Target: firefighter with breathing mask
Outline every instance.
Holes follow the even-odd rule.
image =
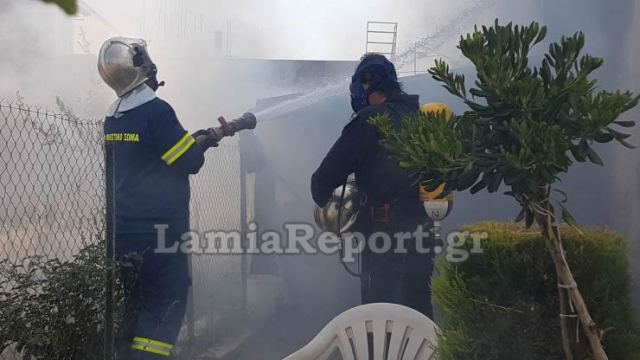
[[[379,114],[388,114],[397,126],[405,116],[419,113],[419,99],[417,95],[409,95],[403,92],[393,64],[383,55],[370,53],[364,55],[353,76],[350,87],[352,108],[355,114],[313,175],[311,181],[311,191],[314,200],[319,207],[325,206],[337,188],[344,184],[348,176],[354,172],[361,203],[357,219],[351,231],[359,232],[369,241],[375,233],[383,232],[391,239],[392,245],[386,252],[373,251],[368,241],[361,256],[361,294],[363,303],[384,302],[401,304],[416,309],[432,319],[430,279],[433,268],[433,250],[429,253],[419,252],[418,248],[429,248],[429,231],[431,224],[418,197],[418,185],[414,184],[407,172],[399,167],[379,143],[382,137],[375,127],[368,122],[370,118]],[[403,238],[405,251],[396,252],[399,239],[394,234],[411,234],[410,238]],[[377,249],[383,246],[379,237],[375,240]]]

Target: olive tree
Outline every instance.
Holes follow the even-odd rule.
[[[551,43],[539,66],[529,64],[530,50],[545,39],[547,28],[534,22],[527,26],[500,25],[497,19],[494,26],[478,28],[472,33],[461,37],[458,48],[475,67],[477,74],[475,86],[467,90],[464,75],[453,73],[445,61],[439,59],[428,72],[453,95],[463,100],[470,109],[446,122],[443,114],[416,114],[396,126],[388,116],[377,116],[370,121],[383,133],[382,143],[404,168],[409,169],[430,190],[446,183],[445,193],[470,189],[472,194],[484,189],[494,193],[503,185],[507,187],[505,194],[514,198],[522,207],[516,219],[530,226],[536,223],[540,229],[555,265],[560,299],[560,320],[563,350],[567,359],[573,359],[571,346],[575,338],[569,327],[570,316],[577,317],[595,358],[600,360],[608,358],[600,342],[604,332],[592,319],[566,259],[558,224],[560,218],[575,227],[575,222],[566,207],[567,195],[554,187],[562,173],[566,173],[574,162],[590,162],[601,166],[603,162],[592,145],[615,141],[627,147],[633,147],[625,141],[629,135],[619,131],[620,127],[633,127],[634,121],[617,121],[619,115],[637,105],[639,98],[628,92],[599,90],[590,75],[603,64],[603,59],[583,53],[585,38],[581,31]],[[576,314],[568,313],[570,307]]]

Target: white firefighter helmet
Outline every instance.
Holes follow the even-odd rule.
[[[106,40],[100,50],[98,61],[98,71],[104,82],[114,90],[118,97],[122,97],[149,79],[151,75],[155,75],[156,67],[152,62],[147,50],[147,44],[143,39],[139,39],[122,37],[116,37]]]
[[[357,218],[360,206],[360,196],[356,185],[354,181],[348,181],[344,190],[344,197],[343,194],[343,185],[336,188],[333,193],[327,204],[322,208],[316,205],[314,211],[314,219],[318,227],[324,231],[338,233],[338,226],[340,226],[340,233],[348,231],[355,222]],[[338,218],[340,218],[340,224],[338,224]],[[339,207],[342,210],[338,211]]]

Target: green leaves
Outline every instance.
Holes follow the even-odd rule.
[[[47,3],[52,3],[57,5],[64,11],[69,15],[75,15],[77,12],[77,0],[41,0]]]
[[[105,275],[108,269],[105,263],[104,243],[97,242],[84,248],[70,260],[50,259],[43,256],[31,256],[13,263],[5,259],[0,259],[0,336],[0,354],[7,345],[15,344],[25,359],[76,360],[96,360],[105,358],[102,353],[105,305]],[[124,300],[127,290],[119,280],[115,285],[116,311],[116,320],[123,321]],[[128,260],[116,264],[116,271],[133,261]]]
[[[454,74],[450,72],[449,67],[443,60],[439,60],[437,59],[433,68],[429,70],[429,72],[435,80],[443,83],[443,87],[449,91],[452,95],[463,98],[466,98],[466,94],[465,79],[464,75],[460,74]]]
[[[438,346],[438,360],[484,360],[491,359],[556,360],[565,359],[559,340],[561,335],[557,312],[558,302],[557,277],[543,237],[522,227],[507,223],[482,223],[464,227],[461,231],[489,234],[482,243],[483,255],[473,256],[463,262],[449,262],[442,259],[438,264],[438,276],[432,280],[434,301],[442,313]],[[609,359],[636,359],[640,349],[640,330],[629,295],[632,283],[628,270],[629,252],[623,239],[617,234],[600,230],[586,230],[581,234],[568,227],[562,227],[564,248],[580,287],[584,293],[595,321],[603,328],[610,328],[603,338]],[[572,344],[577,348],[575,359],[593,359],[588,355],[589,347],[587,340]],[[460,248],[470,252],[474,243],[470,237]]]
[[[397,129],[392,123],[391,119],[386,115],[379,115],[369,120],[385,135],[382,145],[392,154],[396,156],[401,166],[417,173],[419,178],[432,181],[436,175],[431,169],[445,168],[453,174],[468,182],[473,174],[465,170],[466,164],[466,155],[470,150],[469,145],[464,143],[456,129],[457,118],[447,122],[444,112],[436,115],[431,113],[427,115],[418,114],[403,121]],[[433,184],[434,189],[443,182],[436,179]],[[476,179],[478,175],[476,170],[469,168],[476,173]]]
[[[474,32],[461,37],[458,46],[463,55],[475,66],[477,77],[473,87],[467,90],[465,77],[452,71],[444,60],[437,60],[428,73],[451,94],[463,100],[469,109],[449,122],[438,116],[431,115],[416,115],[408,118],[398,126],[393,126],[390,119],[382,117],[371,120],[384,135],[383,145],[399,160],[401,165],[416,174],[416,180],[435,186],[446,182],[448,191],[470,190],[473,194],[483,189],[494,192],[504,185],[508,186],[510,194],[518,199],[533,198],[544,202],[544,196],[540,196],[540,189],[556,182],[560,174],[566,172],[575,161],[602,165],[603,161],[594,148],[594,143],[607,143],[614,140],[627,147],[633,147],[627,140],[629,135],[619,130],[634,126],[635,122],[628,119],[619,120],[620,115],[638,105],[639,97],[629,92],[613,91],[596,91],[598,82],[590,77],[603,63],[603,59],[584,54],[585,36],[580,32],[561,38],[559,42],[552,42],[538,67],[530,65],[529,54],[534,46],[543,42],[548,29],[534,22],[526,26],[500,25],[497,20],[493,26],[476,27]],[[533,214],[525,210],[520,217],[528,222],[533,222]]]

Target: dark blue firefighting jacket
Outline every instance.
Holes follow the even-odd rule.
[[[104,126],[106,145],[106,185],[108,226],[115,226],[115,234],[135,234],[156,233],[155,224],[168,224],[167,233],[181,234],[189,230],[189,212],[190,190],[188,175],[197,173],[204,162],[204,154],[191,135],[181,126],[172,107],[162,99],[157,98],[124,113],[119,117],[107,117]]]
[[[419,112],[419,96],[402,94],[390,98],[383,104],[369,106],[359,111],[351,122],[345,126],[340,137],[332,147],[312,177],[311,190],[314,201],[321,206],[325,206],[335,188],[343,184],[349,174],[355,173],[356,181],[360,193],[366,195],[370,204],[399,203],[419,208],[418,193],[417,185],[410,179],[409,174],[398,166],[397,161],[391,158],[388,153],[379,143],[382,135],[368,120],[373,116],[384,113],[389,114],[397,125],[405,116]]]

